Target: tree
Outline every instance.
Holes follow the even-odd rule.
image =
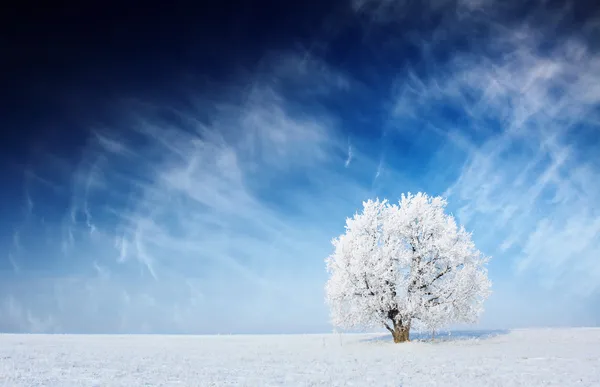
[[[488,279],[485,266],[488,260],[475,246],[469,233],[462,227],[457,226],[454,217],[445,213],[447,201],[440,197],[431,197],[423,193],[403,195],[398,204],[391,204],[386,200],[370,200],[363,203],[363,211],[346,220],[346,232],[332,241],[334,252],[325,260],[330,277],[326,285],[326,300],[330,307],[333,325],[341,328],[374,327],[384,327],[391,332],[395,343],[408,341],[411,327],[418,326],[431,331],[452,323],[461,322],[474,322],[481,313],[483,304],[490,292],[491,283]]]

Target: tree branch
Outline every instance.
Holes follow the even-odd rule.
[[[430,286],[437,280],[442,277],[453,269],[449,265],[446,269],[441,272],[435,277],[433,279],[429,284],[420,285],[419,290],[422,290],[429,287]]]
[[[375,294],[371,289],[367,281],[367,277],[365,272],[364,279],[364,280],[366,287],[366,289],[370,292],[368,293],[372,296],[375,296]]]
[[[383,324],[388,331],[393,334],[394,332],[394,330],[384,321],[383,320]]]
[[[443,304],[448,302],[449,297],[451,297],[454,292],[454,289],[453,289],[446,295],[445,296],[445,300],[441,302],[435,302],[435,301],[440,299],[440,298],[445,295],[442,294],[432,298],[427,301],[429,303],[431,303],[431,306],[435,306]]]

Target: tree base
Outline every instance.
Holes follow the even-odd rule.
[[[392,333],[394,343],[399,343],[411,341],[409,336],[410,332],[410,328],[408,327],[404,327],[397,325]]]

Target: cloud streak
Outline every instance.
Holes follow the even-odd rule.
[[[323,260],[328,253],[330,237],[358,201],[338,198],[344,189],[366,198],[362,185],[336,167],[344,163],[344,142],[333,117],[294,103],[304,95],[303,83],[311,81],[321,85],[314,100],[350,87],[345,78],[311,57],[284,57],[270,67],[271,75],[258,74],[251,89],[235,90],[231,96],[214,99],[190,110],[136,101],[121,108],[126,112],[119,126],[93,131],[83,156],[71,177],[68,212],[55,220],[60,222],[44,251],[66,269],[80,272],[71,282],[61,278],[39,281],[35,287],[9,299],[26,305],[41,316],[45,316],[31,298],[33,290],[53,295],[49,303],[55,306],[46,330],[79,331],[85,327],[91,331],[138,331],[217,332],[222,330],[265,331],[276,329],[284,321],[301,330],[323,330],[326,320],[324,305],[314,305],[315,300],[322,300]],[[26,331],[34,325],[23,311],[12,313]],[[316,309],[323,322],[300,318],[306,309]],[[87,319],[104,309],[103,323],[90,324]],[[88,291],[75,297],[73,290],[82,285]],[[264,315],[273,315],[273,322],[265,324]],[[73,318],[73,310],[82,310],[81,316]],[[323,185],[327,180],[338,186]]]
[[[431,63],[435,71],[425,78],[409,70],[399,90],[395,112],[397,118],[408,119],[433,128],[466,151],[464,162],[454,183],[450,185],[446,193],[456,203],[459,218],[477,231],[478,239],[493,249],[491,253],[511,262],[516,274],[534,276],[539,284],[554,291],[581,293],[588,296],[597,295],[600,275],[596,262],[600,245],[597,220],[600,213],[594,199],[599,194],[598,165],[592,156],[593,150],[597,146],[598,110],[600,103],[600,83],[596,75],[600,72],[600,57],[581,34],[568,34],[555,39],[550,46],[544,37],[554,25],[535,27],[527,22],[509,28],[501,24],[491,29],[491,36],[482,49],[476,52],[458,52],[442,66]]]
[[[352,162],[353,156],[353,150],[352,146],[349,141],[348,146],[348,150],[347,154],[348,154],[347,158],[344,164],[344,165],[347,169],[349,167],[351,162]]]

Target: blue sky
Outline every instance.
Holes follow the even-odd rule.
[[[3,181],[0,228],[0,331],[35,332],[267,333],[324,332],[331,330],[324,301],[325,259],[331,251],[331,239],[343,232],[344,222],[370,197],[398,199],[402,193],[422,191],[448,197],[450,210],[471,232],[480,250],[493,257],[488,268],[494,286],[479,328],[579,325],[597,325],[600,321],[600,205],[599,118],[600,90],[600,56],[597,45],[600,23],[596,10],[584,2],[542,2],[536,6],[480,0],[414,2],[363,0],[309,5],[250,7],[177,11],[149,16],[139,30],[126,31],[128,15],[106,23],[51,32],[41,41],[19,34],[13,61],[2,143]]]

